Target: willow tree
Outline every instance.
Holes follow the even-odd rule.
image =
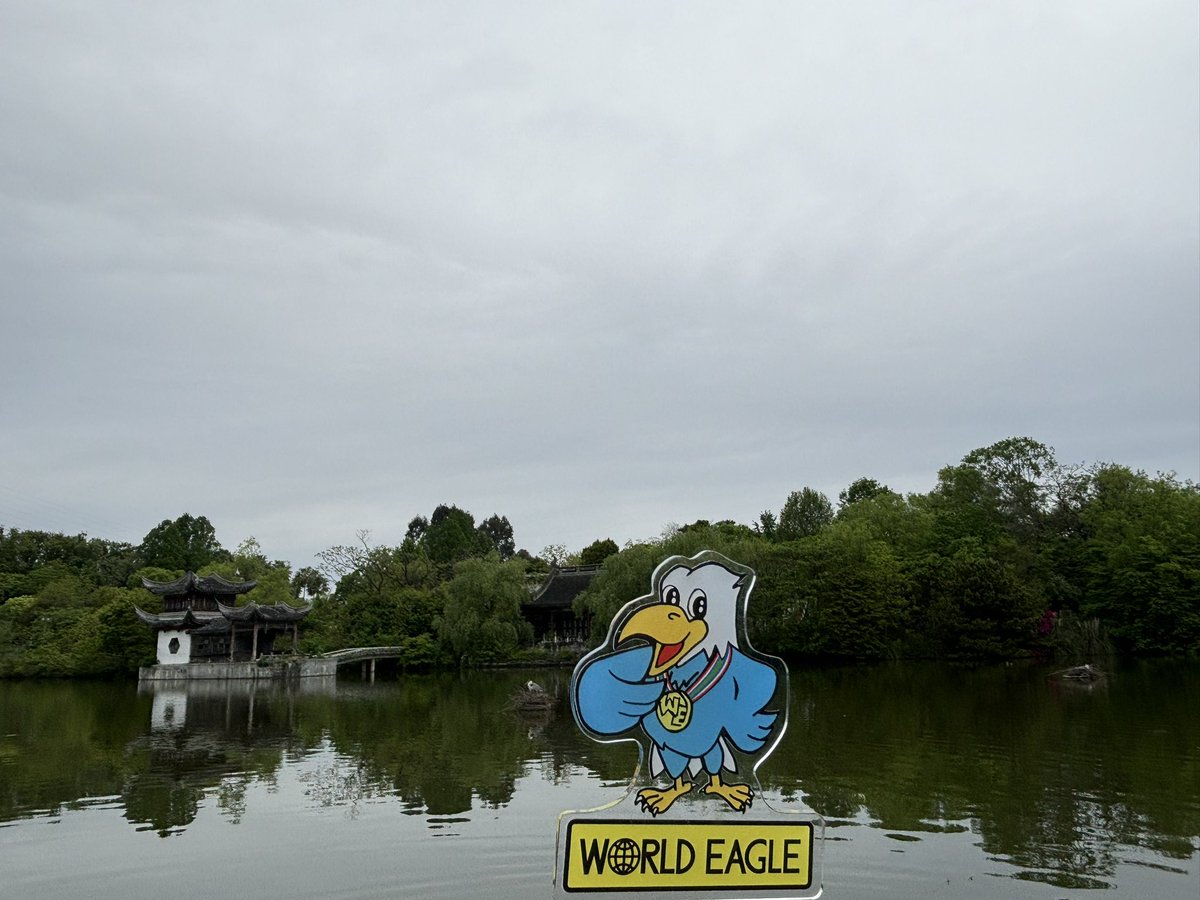
[[[459,661],[466,664],[496,661],[508,658],[520,647],[533,641],[532,627],[523,617],[520,604],[528,598],[525,575],[525,562],[518,558],[502,562],[496,552],[485,557],[464,560],[455,565],[453,577],[443,586],[444,600],[442,615],[435,619],[434,626],[441,644]]]

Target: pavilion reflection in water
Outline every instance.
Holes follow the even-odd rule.
[[[236,822],[244,811],[244,791],[251,779],[273,776],[288,753],[307,749],[297,734],[297,701],[323,695],[331,697],[336,693],[336,678],[303,678],[295,682],[203,681],[168,684],[143,683],[138,693],[151,695],[149,728],[125,746],[126,757],[136,763],[122,790],[127,820],[164,836],[181,831],[193,822],[205,798],[212,798],[220,812]]]

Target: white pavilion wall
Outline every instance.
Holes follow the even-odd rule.
[[[158,632],[157,647],[157,658],[160,665],[167,665],[186,664],[190,661],[191,643],[191,635],[186,631],[166,629]],[[178,641],[175,652],[171,652],[171,643],[173,639]]]

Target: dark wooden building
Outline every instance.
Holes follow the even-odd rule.
[[[298,624],[311,610],[311,606],[293,607],[286,604],[261,605],[253,603],[238,607],[236,598],[258,586],[256,581],[232,582],[215,575],[201,577],[190,572],[171,582],[158,582],[143,578],[146,589],[163,598],[164,612],[149,613],[137,608],[138,617],[157,632],[157,656],[160,665],[186,664],[190,662],[251,661],[274,651],[275,643],[281,636],[290,638],[291,649],[295,648],[298,635]]]
[[[600,565],[566,567],[552,567],[547,577],[529,600],[521,606],[526,619],[532,624],[536,643],[549,647],[583,645],[588,639],[591,623],[590,615],[576,615],[573,606],[576,597],[586,589],[600,570]]]

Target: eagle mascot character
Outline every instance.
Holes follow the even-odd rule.
[[[654,594],[627,605],[612,621],[608,644],[581,661],[572,685],[572,705],[581,727],[599,741],[640,727],[650,741],[650,774],[657,779],[664,771],[674,782],[667,789],[647,788],[638,791],[637,804],[655,816],[667,811],[678,798],[691,791],[702,768],[709,775],[702,791],[719,796],[737,812],[749,808],[754,794],[749,784],[728,782],[721,776],[738,771],[733,748],[750,755],[765,748],[773,732],[778,713],[766,709],[780,680],[776,670],[739,642],[739,629],[754,573],[709,551],[689,560],[677,556],[665,561],[656,573]]]

